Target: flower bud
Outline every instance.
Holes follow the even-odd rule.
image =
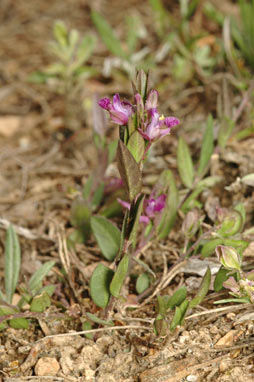
[[[218,246],[217,246],[215,251],[222,265],[227,269],[232,270],[236,270],[240,271],[241,269],[241,263],[242,263],[240,255],[238,253],[235,248],[227,246],[220,245]]]
[[[145,105],[146,110],[153,109],[157,108],[158,102],[158,91],[152,89],[149,93],[147,97],[147,99]]]
[[[199,228],[200,226],[199,212],[198,209],[194,208],[193,210],[189,211],[186,215],[182,225],[182,231],[186,238],[191,239],[195,234]]]

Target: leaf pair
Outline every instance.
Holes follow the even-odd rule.
[[[117,298],[119,297],[120,291],[125,279],[126,275],[128,271],[129,261],[129,256],[127,253],[122,259],[119,264],[115,272],[110,269],[102,264],[99,264],[95,269],[91,278],[90,283],[90,290],[91,296],[96,305],[102,308],[106,307],[109,301],[111,295]]]

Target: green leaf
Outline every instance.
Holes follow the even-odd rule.
[[[110,283],[114,274],[114,272],[110,269],[102,264],[99,264],[95,269],[92,275],[90,282],[90,291],[91,297],[94,303],[98,306],[102,308],[106,307],[108,303],[110,295],[110,289],[109,291]]]
[[[224,239],[223,241],[223,245],[227,246],[231,246],[238,250],[238,251],[240,254],[248,247],[250,243],[248,241],[240,240],[228,239]]]
[[[102,16],[99,12],[95,11],[92,11],[91,15],[93,23],[95,24],[95,26],[103,41],[111,53],[116,56],[126,60],[128,58],[127,55],[122,48],[120,40],[117,38],[113,30],[109,24],[106,20],[104,16]]]
[[[29,325],[29,323],[27,319],[25,318],[19,317],[21,318],[14,318],[9,320],[9,323],[10,327],[11,327],[15,329],[28,329]]]
[[[162,213],[159,217],[159,221],[155,220],[156,230],[158,239],[165,239],[168,235],[174,225],[177,216],[179,196],[178,195],[178,190],[174,178],[173,173],[169,170],[164,170],[158,180],[158,187],[161,187],[161,190],[167,194],[167,198],[166,201],[165,206]]]
[[[111,141],[108,145],[108,163],[111,163],[115,158],[117,150],[118,144],[118,140],[113,140],[115,141]]]
[[[242,225],[244,225],[246,218],[246,210],[244,204],[241,202],[239,202],[234,208],[235,211],[239,212],[242,218]]]
[[[221,267],[217,273],[214,282],[214,288],[215,292],[218,292],[223,289],[223,283],[227,280],[229,275],[232,272],[226,269],[222,266]]]
[[[165,22],[170,20],[166,19],[167,14],[165,9],[161,0],[149,0],[149,3],[151,7],[156,20],[157,28],[157,32],[160,37],[163,37]]]
[[[75,248],[75,244],[82,244],[84,243],[86,238],[85,238],[84,234],[80,230],[76,229],[75,230],[71,232],[67,238],[67,246],[69,249],[72,248],[74,249]]]
[[[181,325],[184,319],[186,313],[189,306],[189,302],[188,300],[184,300],[180,306],[176,306],[175,310],[175,314],[174,315],[171,323],[170,328],[171,331],[175,330],[175,328],[179,325]]]
[[[176,290],[176,291],[169,299],[166,304],[166,310],[171,309],[172,309],[176,306],[177,306],[181,305],[184,300],[186,299],[187,295],[187,291],[185,286],[183,286]]]
[[[101,325],[114,326],[114,323],[111,321],[106,321],[97,317],[97,316],[89,312],[86,312],[86,316],[91,320],[96,323]]]
[[[185,201],[182,206],[181,209],[182,212],[186,213],[190,210],[195,207],[197,202],[196,200],[199,195],[204,189],[204,187],[199,187],[195,189],[191,194]]]
[[[19,275],[21,259],[20,247],[19,243],[18,238],[11,224],[8,229],[6,234],[5,253],[5,264],[4,268],[5,282],[5,288],[6,298],[7,302],[11,304],[12,302],[13,295],[15,291],[17,284]]]
[[[204,257],[207,257],[213,254],[215,251],[216,246],[219,245],[224,244],[224,239],[218,238],[216,239],[212,239],[205,243],[201,251],[201,255]]]
[[[131,16],[127,16],[125,20],[126,21],[127,29],[127,34],[126,41],[128,48],[128,54],[131,55],[135,52],[139,35],[139,31],[140,21],[138,17],[133,15]]]
[[[135,204],[134,213],[134,223],[132,224],[131,231],[129,237],[129,241],[132,242],[133,248],[137,247],[136,246],[136,241],[138,230],[140,226],[140,222],[139,221],[141,214],[143,210],[143,205],[145,197],[144,195],[140,195],[138,199]],[[130,226],[130,223],[129,224]]]
[[[119,297],[120,292],[123,284],[125,280],[128,271],[129,263],[129,255],[127,254],[125,254],[123,258],[121,260],[116,270],[112,280],[110,284],[110,290],[111,294],[115,297]]]
[[[91,215],[91,211],[90,206],[87,205],[84,201],[77,199],[73,202],[71,209],[71,214],[70,221],[73,227],[77,228],[77,229],[83,233],[85,240],[89,238],[91,230],[90,221]]]
[[[29,281],[29,288],[33,296],[34,295],[35,295],[40,288],[41,287],[41,283],[55,264],[55,261],[49,261],[45,263],[33,274]]]
[[[89,330],[93,329],[92,328],[92,325],[90,321],[85,321],[84,323],[83,321],[82,327],[82,331]],[[85,333],[85,335],[84,333],[85,337],[92,340],[94,336],[94,334],[92,333]]]
[[[149,275],[145,272],[141,274],[140,274],[137,279],[136,284],[136,290],[138,294],[140,294],[142,293],[149,287],[150,283],[150,279]]]
[[[14,314],[18,313],[18,310],[8,306],[2,305],[0,305],[0,316],[2,316]]]
[[[202,144],[199,163],[198,174],[199,176],[203,176],[206,171],[214,148],[213,137],[213,119],[211,114],[210,114],[207,121],[206,127],[203,138],[203,142]]]
[[[54,25],[54,29],[53,31],[55,39],[56,39],[60,46],[65,47],[69,46],[68,45],[68,35],[66,27],[63,21],[59,20],[57,20]]]
[[[84,200],[87,201],[89,199],[90,195],[92,189],[93,179],[92,175],[90,175],[85,184],[83,188],[82,195]]]
[[[213,186],[221,181],[222,181],[223,178],[220,176],[208,176],[197,183],[196,188],[202,188],[202,190],[206,188],[213,187]]]
[[[187,188],[192,188],[194,179],[194,168],[192,160],[188,146],[182,137],[179,138],[177,153],[177,164],[179,173],[183,183]]]
[[[131,135],[128,141],[127,147],[130,152],[138,164],[142,159],[144,154],[145,148],[145,144],[144,140],[141,135],[136,129]]]
[[[117,164],[119,172],[124,183],[128,191],[129,195],[130,201],[134,200],[141,191],[142,185],[142,175],[139,166],[133,156],[128,149],[121,140],[119,140],[117,152]]]
[[[109,220],[102,216],[93,216],[91,219],[91,227],[94,234],[97,242],[101,250],[103,255],[107,260],[112,261],[115,257],[118,252],[120,247],[121,233],[119,229]]]
[[[235,122],[229,118],[225,116],[224,117],[223,119],[222,119],[219,131],[218,138],[218,142],[220,147],[223,148],[225,147],[230,136],[235,126]]]
[[[30,311],[33,312],[44,312],[51,304],[51,300],[49,295],[45,292],[43,292],[43,293],[33,298],[30,307]]]
[[[168,325],[166,320],[162,316],[158,315],[155,320],[154,323],[154,329],[157,336],[166,336],[168,331]]]
[[[206,272],[203,278],[197,293],[196,292],[196,296],[190,301],[190,308],[192,308],[200,304],[208,293],[211,280],[211,274],[210,267],[208,267]]]
[[[86,35],[82,40],[78,48],[76,55],[75,66],[77,67],[83,65],[90,57],[95,47],[96,43],[96,37],[92,35]]]
[[[97,188],[94,193],[93,195],[92,204],[92,209],[94,210],[98,208],[101,203],[102,199],[104,195],[104,190],[105,186],[103,181]]]
[[[250,303],[250,300],[247,298],[227,298],[229,299],[225,299],[219,300],[214,302],[214,304],[218,304],[233,303]]]
[[[227,216],[226,216],[221,225],[221,227],[217,232],[220,236],[227,237],[233,236],[234,235],[241,231],[243,223],[243,221],[241,213],[236,210],[234,210]]]

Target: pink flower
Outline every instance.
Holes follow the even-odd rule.
[[[141,215],[140,218],[140,222],[147,224],[149,223],[152,218],[154,218],[157,213],[164,209],[166,200],[166,196],[165,194],[161,194],[160,196],[155,199],[156,198],[151,198],[147,199],[144,201],[144,205],[145,215]],[[118,202],[125,208],[129,209],[130,211],[130,203],[129,203],[118,198]]]
[[[129,102],[125,101],[121,101],[120,98],[119,94],[115,94],[113,97],[113,101],[112,104],[109,98],[104,98],[102,99],[98,102],[99,106],[108,111],[113,122],[119,125],[126,125],[128,122],[129,117],[133,114],[133,107]]]
[[[166,135],[170,134],[170,131],[172,127],[178,125],[180,122],[177,118],[173,117],[168,117],[160,116],[156,108],[153,108],[148,110],[148,114],[149,113],[151,118],[150,119],[149,123],[146,123],[145,126],[146,130],[144,131],[140,129],[138,129],[140,133],[144,138],[150,142],[156,141],[157,140]]]
[[[160,212],[165,206],[166,196],[165,194],[161,194],[160,196],[155,199],[153,198],[151,198],[145,201],[145,209],[146,215],[150,218],[154,217],[156,213]]]

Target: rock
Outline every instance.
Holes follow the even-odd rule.
[[[234,338],[235,330],[230,330],[228,333],[221,338],[219,340],[214,346],[216,348],[230,346],[232,346],[234,342]]]
[[[58,361],[54,358],[48,357],[44,357],[39,359],[35,366],[35,372],[36,376],[53,376],[57,374],[60,368]]]

